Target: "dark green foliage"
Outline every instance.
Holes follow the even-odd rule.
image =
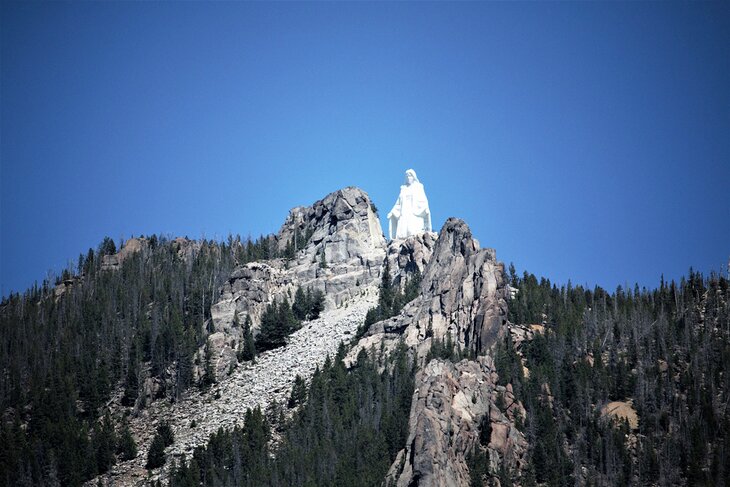
[[[97,465],[96,471],[99,473],[106,473],[112,465],[116,462],[115,451],[117,441],[113,425],[108,414],[106,414],[102,422],[95,424],[91,439],[91,450],[95,452],[96,465]]]
[[[306,229],[305,233],[302,233],[298,228],[295,229],[293,237],[287,242],[283,257],[287,259],[293,259],[298,251],[304,248],[309,241],[314,232],[314,230],[310,228]]]
[[[463,359],[475,359],[475,353],[471,350],[468,349],[462,350],[461,347],[455,344],[452,338],[451,332],[449,330],[446,334],[446,339],[432,339],[431,345],[426,356],[426,363],[435,358],[436,359],[447,360],[453,362],[457,362]],[[426,332],[426,338],[433,337],[433,331],[430,324],[429,325]]]
[[[252,331],[252,322],[249,315],[247,315],[243,326],[243,337],[238,354],[238,361],[251,361],[255,360],[256,354],[256,350],[255,343]]]
[[[165,449],[164,441],[158,433],[153,439],[148,453],[147,462],[145,466],[148,470],[158,468],[165,464],[166,459],[164,451]]]
[[[136,457],[138,452],[136,443],[131,434],[128,424],[125,423],[122,428],[121,432],[119,433],[116,452],[119,456],[120,460],[124,461],[132,459]]]
[[[211,347],[209,342],[207,340],[204,348],[203,365],[203,373],[200,379],[200,384],[201,389],[206,389],[216,382],[212,359],[212,352]]]
[[[287,333],[286,326],[280,318],[278,312],[278,306],[275,304],[269,304],[262,315],[260,327],[255,343],[256,349],[261,352],[286,345],[286,339]]]
[[[161,423],[158,427],[150,447],[148,454],[147,462],[145,466],[149,470],[157,468],[165,464],[166,459],[164,451],[166,447],[171,446],[174,442],[174,434],[168,423]]]
[[[279,305],[273,303],[268,305],[262,316],[260,329],[255,341],[255,348],[257,352],[262,352],[286,345],[286,337],[299,328],[300,324],[296,318],[286,297]]]
[[[473,451],[467,456],[466,461],[469,470],[470,480],[469,487],[481,487],[485,485],[484,479],[488,472],[489,459],[486,451],[476,446]]]
[[[589,485],[665,484],[670,485],[727,485],[727,456],[730,451],[730,418],[716,398],[730,394],[730,295],[726,278],[712,274],[707,280],[690,269],[689,278],[667,284],[662,280],[657,290],[619,288],[610,294],[599,287],[591,290],[569,284],[560,288],[526,273],[522,279],[513,274],[511,284],[520,290],[509,306],[509,320],[516,323],[544,323],[546,330],[521,347],[531,376],[525,380],[512,342],[508,339],[497,347],[495,361],[501,384],[512,383],[515,394],[527,410],[524,427],[528,439],[530,466],[525,483],[535,482],[550,485],[575,485],[574,472],[585,469]],[[640,419],[638,430],[631,432],[629,426],[600,416],[601,407],[610,401],[622,401],[631,399]],[[629,448],[625,435],[633,433],[638,439],[635,449]]]
[[[355,338],[358,339],[363,336],[370,326],[375,323],[399,314],[404,306],[417,297],[419,292],[421,279],[420,271],[416,267],[406,282],[403,292],[393,286],[390,270],[390,265],[387,259],[386,260],[379,288],[379,298],[378,305],[367,312],[364,324],[358,328]]]
[[[490,441],[492,432],[491,422],[489,414],[485,414],[480,421],[479,430],[479,442],[482,447],[487,447]]]
[[[267,447],[270,437],[270,427],[260,408],[246,410],[243,427],[236,426],[233,430],[226,431],[222,429],[210,436],[207,447],[197,447],[189,464],[183,462],[174,470],[169,486],[190,485],[218,485],[257,486],[266,485],[270,474],[270,460]]]
[[[317,319],[324,310],[325,298],[324,293],[320,290],[314,290],[310,295],[308,291],[307,300],[309,304],[309,311],[307,315],[308,319],[312,320]]]
[[[304,403],[306,400],[307,391],[306,382],[298,374],[295,378],[295,380],[289,400],[287,405],[289,408],[293,408],[299,405]]]
[[[413,387],[414,368],[405,347],[401,346],[387,361],[385,371],[381,373],[366,352],[361,352],[356,365],[348,372],[343,365],[345,349],[341,348],[334,360],[328,359],[322,369],[315,372],[306,395],[307,399],[299,408],[290,423],[282,429],[283,439],[271,458],[268,451],[269,423],[259,410],[247,411],[244,426],[212,435],[208,446],[196,450],[190,463],[177,466],[170,486],[195,485],[198,478],[202,485],[275,486],[371,486],[380,485],[396,454],[406,440]]]
[[[128,363],[124,386],[124,394],[122,398],[122,405],[130,407],[135,405],[139,392],[139,372],[136,365],[140,362],[136,352],[135,342],[133,342],[129,355],[127,363]]]
[[[174,442],[174,434],[171,428],[168,423],[164,422],[157,427],[156,434],[161,437],[164,446],[166,447],[172,445]]]
[[[312,290],[308,288],[305,292],[301,287],[298,287],[295,296],[294,302],[292,306],[292,310],[296,318],[301,321],[317,319],[324,309],[324,304],[325,298],[324,293],[320,290]]]
[[[498,384],[504,386],[510,383],[517,384],[521,384],[523,380],[523,375],[521,359],[515,350],[512,341],[510,333],[506,334],[503,346],[497,347],[495,355],[495,366],[499,376]]]
[[[114,240],[109,237],[104,237],[103,241],[99,246],[99,254],[103,256],[106,255],[112,255],[117,252],[116,247]]]
[[[309,305],[305,292],[300,285],[297,289],[292,307],[293,312],[297,319],[304,321],[307,316]]]
[[[109,434],[100,417],[114,387],[121,383],[124,388],[122,404],[131,408],[137,401],[141,382],[148,371],[173,386],[162,393],[175,400],[192,384],[192,357],[206,339],[204,323],[210,320],[210,306],[218,297],[217,292],[236,264],[277,255],[269,237],[253,242],[241,242],[240,238],[230,238],[227,243],[204,240],[191,246],[152,235],[142,251],[129,255],[115,271],[102,269],[103,256],[115,253],[119,248],[109,237],[78,260],[77,269],[66,269],[63,275],[65,288],[62,295],[54,295],[53,277],[21,294],[13,293],[0,303],[0,343],[4,344],[0,360],[0,408],[4,416],[0,430],[0,486],[55,484],[78,486],[112,464],[115,445],[107,441]],[[16,428],[14,424],[26,424],[27,428]],[[172,381],[164,375],[173,371]]]
[[[433,340],[426,359],[427,362],[434,358],[453,361],[458,361],[460,358],[460,353],[456,350],[450,333],[447,333],[446,340],[438,339]]]

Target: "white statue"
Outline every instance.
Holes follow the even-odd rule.
[[[420,233],[431,231],[431,217],[427,198],[422,183],[419,182],[414,169],[408,169],[405,173],[405,184],[400,187],[400,193],[398,199],[393,208],[387,216],[389,223],[389,239],[398,239],[403,238]]]

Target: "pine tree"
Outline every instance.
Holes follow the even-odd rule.
[[[250,361],[255,360],[256,352],[256,348],[252,330],[252,322],[250,316],[246,315],[243,328],[243,336],[238,355],[239,361]]]
[[[268,305],[262,316],[260,329],[255,342],[256,351],[262,352],[286,345],[286,337],[288,334],[288,324],[281,320],[281,315],[279,306],[274,303]]]
[[[292,306],[292,310],[296,318],[302,321],[306,320],[309,313],[310,306],[308,301],[307,296],[301,286],[296,289],[294,301]]]
[[[286,336],[287,336],[300,328],[301,324],[297,319],[294,314],[287,298],[285,297],[278,307],[278,318],[281,322],[281,326]]]
[[[112,255],[117,252],[116,247],[114,240],[109,237],[105,237],[99,247],[99,251],[100,255]]]
[[[288,401],[287,405],[290,409],[302,404],[306,401],[307,390],[306,383],[302,377],[297,374],[295,380],[290,397]]]
[[[116,438],[113,425],[107,411],[101,424],[96,424],[94,429],[93,442],[96,452],[97,473],[104,473],[108,471],[111,466],[115,463],[115,457],[114,455],[116,443]]]
[[[313,320],[319,318],[321,314],[324,310],[325,304],[325,295],[321,290],[317,289],[312,292],[308,300],[309,308],[308,319]]]
[[[209,387],[216,382],[215,376],[215,372],[213,368],[213,363],[212,350],[209,339],[208,341],[207,339],[204,348],[203,374],[200,380],[200,387],[204,389]]]
[[[159,434],[156,434],[152,442],[148,453],[147,462],[145,466],[148,470],[151,470],[160,467],[164,464],[166,459],[164,451],[165,447],[163,439],[161,438]]]
[[[128,423],[125,423],[123,426],[118,438],[116,451],[122,461],[131,460],[137,456],[137,446],[131,434]]]

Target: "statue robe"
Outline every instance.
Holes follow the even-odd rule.
[[[422,183],[415,181],[410,185],[401,185],[398,199],[391,211],[390,226],[390,237],[399,239],[427,231],[431,231],[431,220],[428,202]]]

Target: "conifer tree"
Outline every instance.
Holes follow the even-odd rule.
[[[306,401],[306,397],[307,391],[306,383],[302,377],[297,374],[295,380],[290,397],[288,401],[287,405],[290,409],[302,404]]]
[[[296,291],[292,309],[296,318],[302,321],[306,320],[308,315],[309,307],[307,296],[301,286],[299,286]]]
[[[215,373],[213,368],[213,364],[212,349],[209,340],[206,340],[206,343],[204,347],[203,370],[202,376],[200,380],[200,387],[205,389],[209,387],[216,382],[215,377]]]
[[[250,316],[246,314],[243,327],[243,336],[238,355],[239,361],[251,361],[255,360],[256,354],[256,350],[255,343],[252,331],[252,322]]]
[[[137,455],[137,445],[133,438],[128,424],[125,422],[119,435],[117,445],[116,451],[122,461],[126,461],[135,458]]]
[[[145,466],[148,470],[151,470],[160,467],[164,464],[166,459],[164,451],[165,449],[164,441],[159,434],[156,434],[152,442],[148,453],[147,462]]]

